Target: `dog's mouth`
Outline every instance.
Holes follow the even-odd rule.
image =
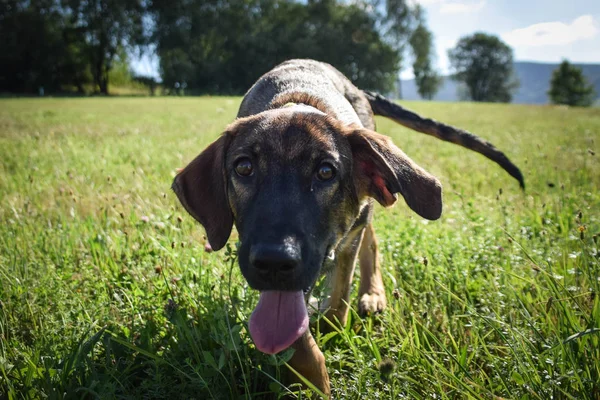
[[[261,292],[259,301],[249,320],[249,330],[256,346],[260,351],[269,354],[275,354],[291,346],[296,340],[302,336],[308,327],[309,321],[303,291],[265,291]]]

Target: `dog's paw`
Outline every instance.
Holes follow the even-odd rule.
[[[358,307],[359,315],[364,316],[381,312],[384,310],[387,304],[385,293],[382,290],[381,292],[365,293],[360,296]]]

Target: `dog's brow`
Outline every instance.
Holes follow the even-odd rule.
[[[247,145],[243,144],[231,149],[230,153],[232,157],[236,157],[242,155],[246,155],[249,153],[256,154],[260,153],[261,149],[260,143],[256,143],[252,145]]]

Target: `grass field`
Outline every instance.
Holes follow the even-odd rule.
[[[259,296],[247,287],[236,266],[233,239],[228,251],[205,253],[203,229],[183,211],[169,187],[175,172],[209,144],[235,116],[240,98],[92,98],[88,99],[16,99],[0,101],[0,398],[147,398],[246,399],[288,394],[279,382],[289,351],[277,356],[262,355],[253,346],[246,323]],[[409,107],[425,115],[471,130],[502,148],[525,173],[526,191],[496,165],[475,153],[379,120],[379,131],[389,135],[410,156],[443,181],[445,202],[442,220],[425,223],[402,203],[387,211],[379,207],[375,218],[390,306],[383,314],[362,320],[354,316],[343,330],[317,339],[326,356],[335,398],[362,399],[551,399],[600,399],[600,110],[459,103],[409,103]],[[356,305],[356,286],[351,300]]]

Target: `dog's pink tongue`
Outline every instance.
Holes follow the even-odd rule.
[[[268,354],[275,354],[291,346],[306,330],[308,326],[308,316],[304,296],[302,291],[293,292],[281,291],[266,291],[261,292],[259,301],[249,320],[249,330],[257,348],[261,351]]]

